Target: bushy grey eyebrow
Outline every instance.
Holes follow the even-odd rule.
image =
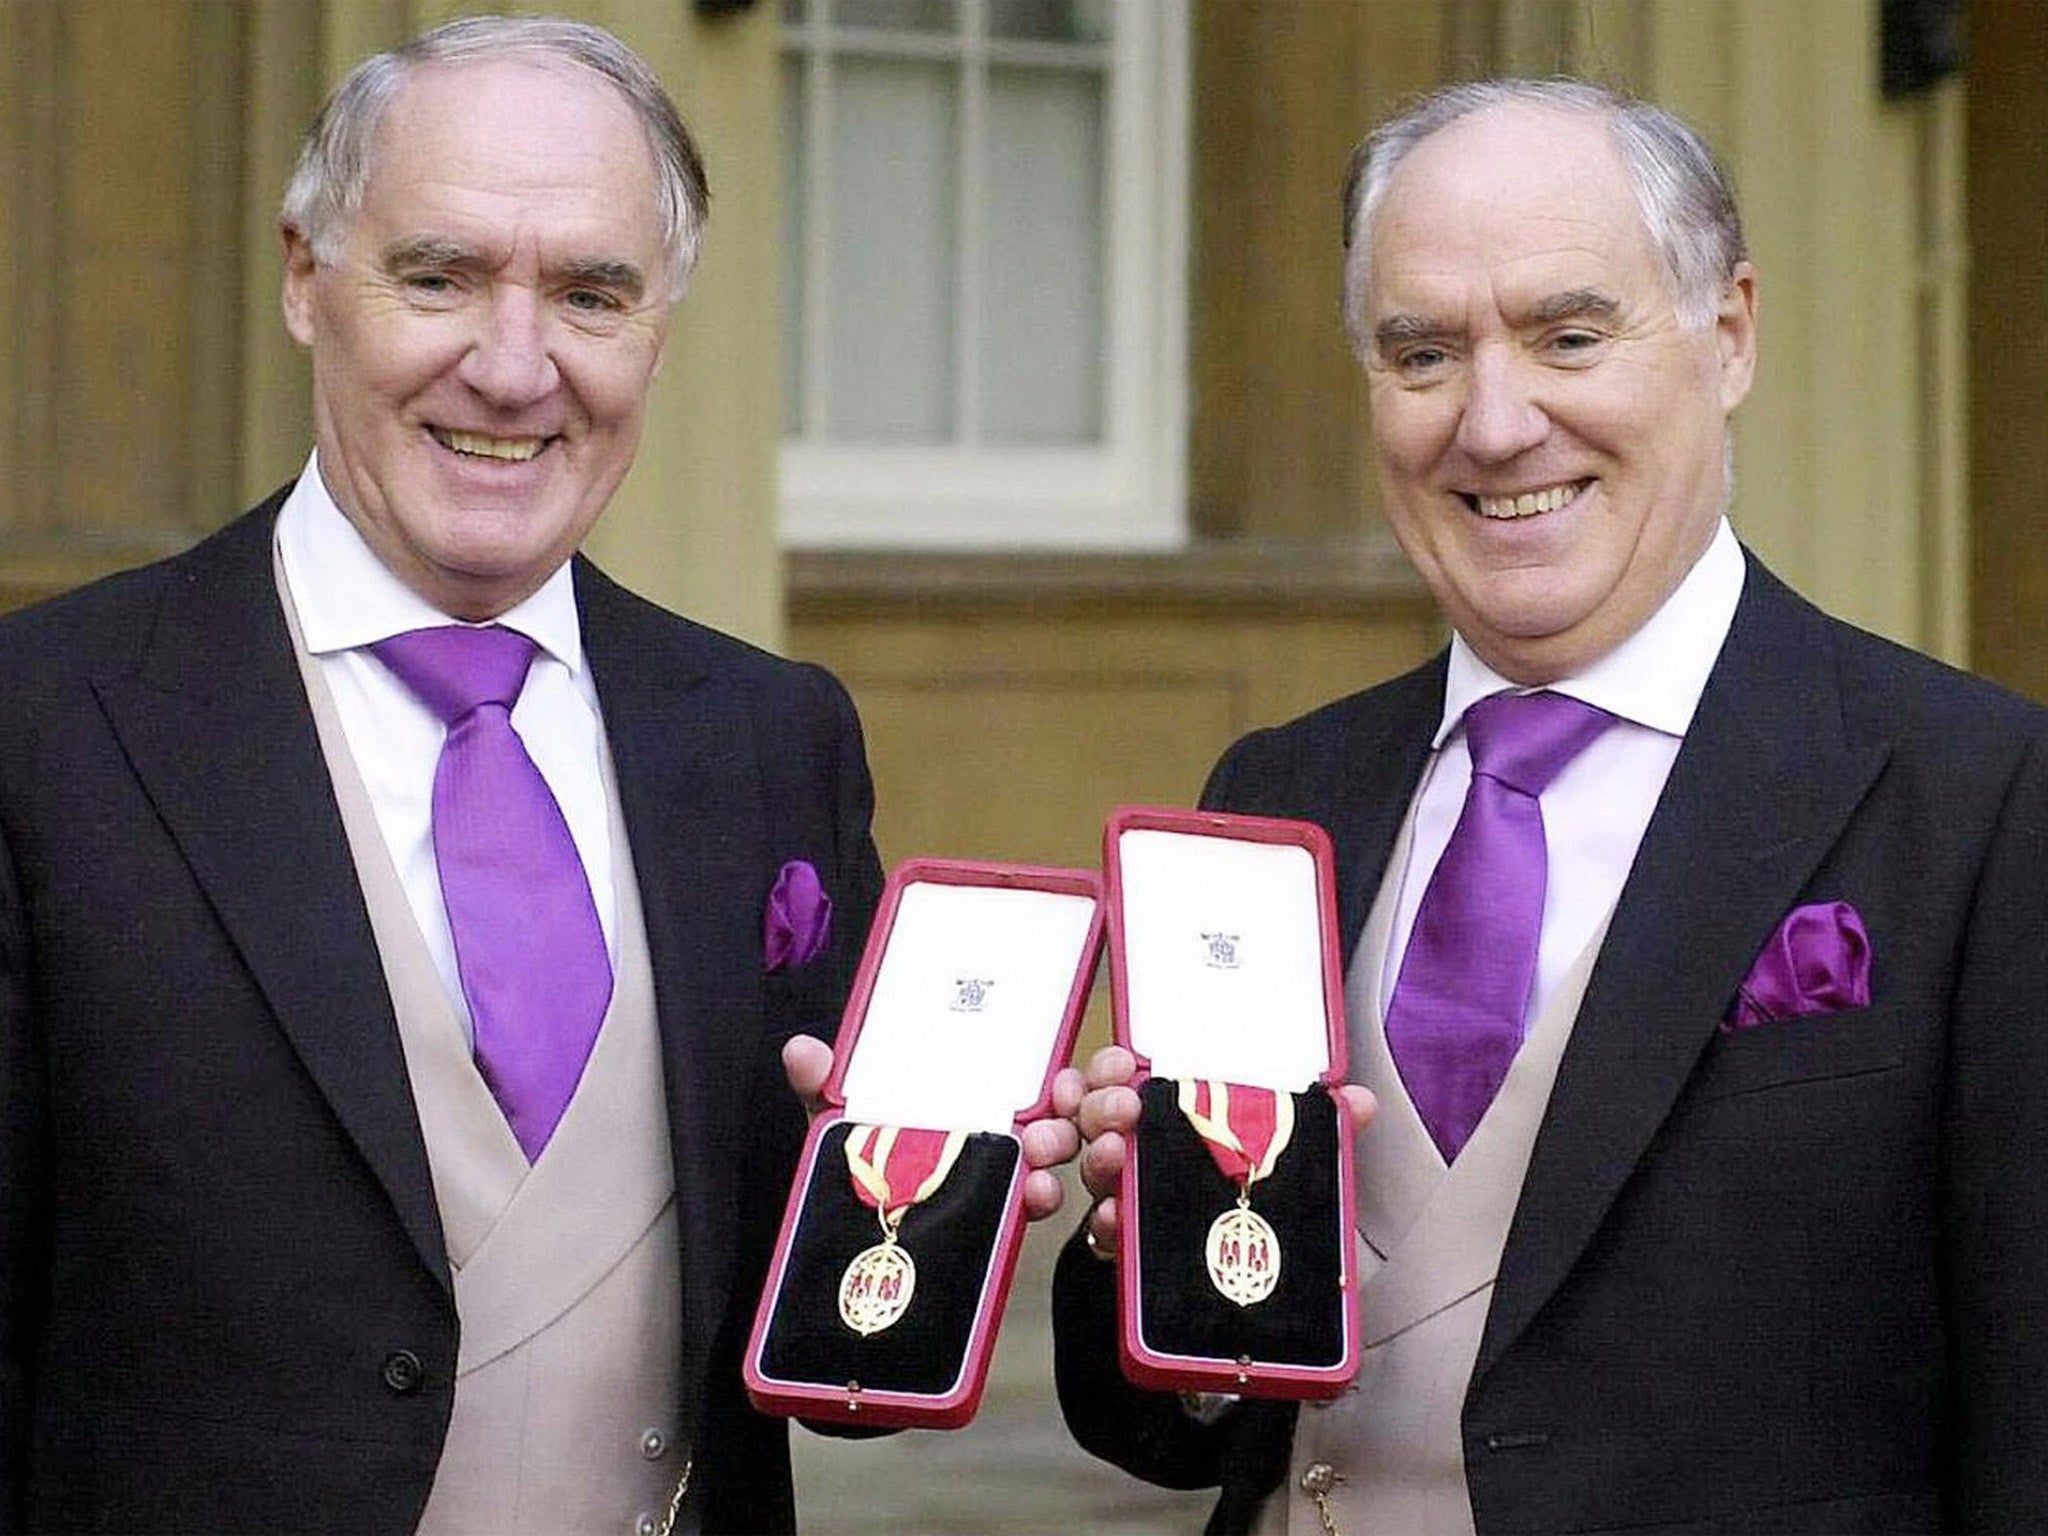
[[[393,271],[413,267],[477,267],[483,265],[482,254],[472,247],[447,236],[426,235],[404,238],[387,245],[380,254],[385,270]]]
[[[619,259],[590,258],[563,263],[557,275],[565,283],[605,288],[614,291],[629,302],[639,299],[646,290],[646,276],[635,263]]]
[[[1374,326],[1373,337],[1376,348],[1384,350],[1392,346],[1419,342],[1448,340],[1459,334],[1455,327],[1434,318],[1418,314],[1407,313],[1388,316]]]
[[[492,263],[481,250],[451,237],[436,235],[405,237],[386,246],[381,256],[386,271],[396,272],[414,268],[437,268],[476,272],[488,270]],[[611,290],[630,303],[645,295],[647,285],[646,275],[638,265],[625,259],[594,257],[569,260],[550,272],[550,278],[568,285],[597,287]]]
[[[1523,324],[1546,327],[1567,320],[1613,320],[1622,312],[1619,299],[1597,288],[1574,288],[1544,297],[1530,308]],[[1464,334],[1460,327],[1424,314],[1401,313],[1384,317],[1372,330],[1374,345],[1381,352],[1396,346],[1455,341]]]
[[[1621,305],[1616,298],[1600,290],[1591,288],[1576,288],[1549,296],[1532,307],[1528,317],[1533,324],[1546,325],[1573,319],[1594,319],[1611,320],[1620,313]]]

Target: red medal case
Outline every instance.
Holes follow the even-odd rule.
[[[914,859],[890,875],[846,1008],[825,1102],[806,1139],[742,1367],[749,1397],[763,1411],[824,1421],[892,1427],[956,1428],[970,1421],[977,1408],[1024,1233],[1022,1125],[1050,1113],[1052,1077],[1068,1060],[1092,983],[1102,937],[1101,883],[1095,872]],[[863,1124],[967,1134],[957,1161],[927,1200],[910,1205],[891,1239],[855,1190],[846,1143],[869,1148]],[[878,1244],[910,1254],[916,1274],[909,1295],[884,1325],[846,1297],[852,1276]],[[896,1284],[902,1260],[891,1255],[887,1280]]]
[[[1315,1399],[1339,1396],[1358,1371],[1359,1342],[1351,1127],[1334,1089],[1346,1071],[1346,1030],[1331,844],[1313,823],[1167,808],[1125,807],[1113,812],[1104,830],[1114,1037],[1134,1053],[1143,1112],[1128,1152],[1120,1190],[1119,1300],[1121,1364],[1127,1377],[1142,1388],[1219,1391],[1257,1397]],[[1238,1195],[1180,1105],[1180,1085],[1203,1081],[1265,1088],[1289,1096],[1294,1109],[1293,1137],[1245,1197],[1279,1257],[1262,1298],[1243,1305],[1226,1295],[1224,1281],[1242,1278],[1213,1246]]]

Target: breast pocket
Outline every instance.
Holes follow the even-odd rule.
[[[1697,1105],[1799,1084],[1815,1083],[1898,1069],[1905,1063],[1900,1024],[1895,1009],[1880,1003],[1823,1015],[1768,1022],[1735,1032],[1720,1032],[1706,1051],[1685,1091],[1683,1104]]]

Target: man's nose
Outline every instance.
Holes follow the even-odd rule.
[[[478,334],[474,337],[458,371],[462,381],[493,405],[515,409],[539,401],[555,389],[560,377],[550,349],[547,317],[538,296],[522,286],[506,285],[495,290]]]
[[[1491,463],[1507,460],[1540,444],[1549,431],[1550,419],[1538,400],[1536,383],[1524,361],[1501,349],[1483,346],[1473,355],[1457,435],[1458,447],[1475,461]]]

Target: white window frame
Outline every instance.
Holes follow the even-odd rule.
[[[1186,352],[1189,0],[1115,0],[1106,122],[1103,442],[1093,447],[1022,447],[973,444],[864,446],[786,437],[781,450],[781,539],[788,548],[1134,550],[1177,548],[1187,543],[1186,486],[1187,391]],[[827,214],[830,146],[813,133],[806,167],[808,248],[802,254],[806,331],[800,346],[807,402],[825,399],[824,315],[830,312]],[[969,259],[956,276],[955,392],[960,421],[975,420],[978,273]],[[804,83],[811,122],[829,121],[829,72],[810,67]],[[971,252],[978,235],[978,194],[961,176],[962,245]],[[971,153],[983,120],[980,102],[970,99],[963,114],[963,147]],[[973,54],[985,41],[971,30],[963,45]]]

